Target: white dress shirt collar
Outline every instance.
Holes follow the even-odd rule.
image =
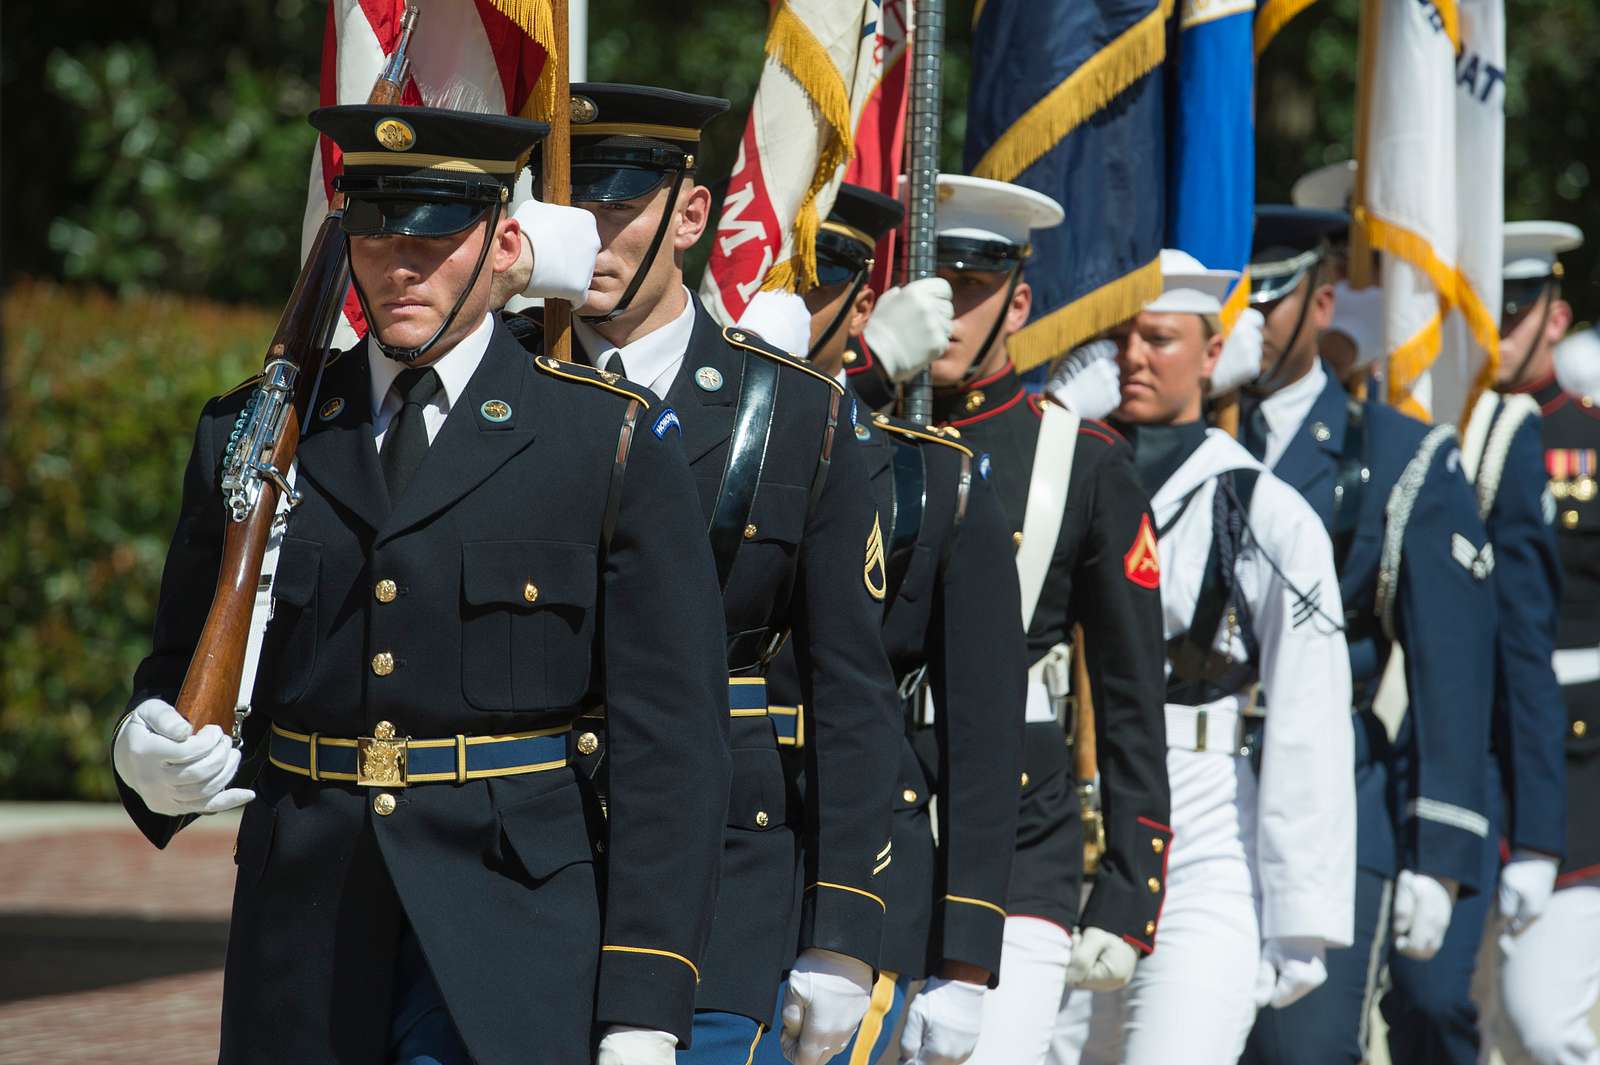
[[[1261,407],[1267,426],[1267,442],[1263,463],[1269,469],[1275,467],[1287,449],[1293,437],[1308,416],[1327,383],[1327,375],[1319,359],[1314,359],[1310,371],[1294,382],[1262,400]]]
[[[465,391],[486,350],[493,333],[493,315],[486,314],[481,324],[453,348],[430,364],[440,377],[444,399],[437,403],[446,415]],[[366,347],[370,371],[371,399],[375,422],[383,411],[395,380],[408,366],[383,354],[369,333]],[[396,396],[390,405],[397,408],[400,401]]]
[[[670,322],[620,348],[605,338],[589,324],[579,319],[575,321],[575,332],[584,352],[592,365],[603,369],[613,353],[620,354],[628,380],[649,389],[660,398],[665,398],[681,366],[692,336],[695,320],[695,300],[685,287],[686,304],[682,313]]]

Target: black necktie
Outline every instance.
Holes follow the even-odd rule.
[[[401,372],[392,387],[401,400],[402,406],[391,421],[384,439],[381,461],[391,503],[399,500],[426,454],[429,443],[423,408],[439,390],[441,383],[435,370],[430,367],[409,369]]]
[[[606,359],[603,369],[608,372],[617,374],[620,377],[627,378],[627,373],[619,351],[613,351]]]
[[[1241,443],[1259,461],[1264,461],[1268,438],[1268,428],[1262,404],[1258,402],[1249,405],[1245,413]]]

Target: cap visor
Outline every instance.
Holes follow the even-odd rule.
[[[668,176],[667,172],[656,169],[579,164],[572,167],[571,174],[572,186],[571,197],[574,203],[591,202],[622,202],[638,198],[652,192],[663,184]]]
[[[353,198],[347,201],[342,227],[348,236],[400,235],[419,237],[443,237],[461,232],[476,222],[487,210],[486,203],[455,200],[394,199]]]

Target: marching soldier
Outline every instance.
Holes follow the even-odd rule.
[[[1565,715],[1543,727],[1564,737],[1566,785],[1560,796],[1566,803],[1566,837],[1537,845],[1513,838],[1512,861],[1501,871],[1500,914],[1507,937],[1491,993],[1489,1034],[1508,1058],[1550,1065],[1600,1062],[1600,1053],[1589,1020],[1600,983],[1600,833],[1593,813],[1600,788],[1600,750],[1594,734],[1600,715],[1600,597],[1600,552],[1594,549],[1595,530],[1600,528],[1600,503],[1596,503],[1596,454],[1600,452],[1600,348],[1591,332],[1563,340],[1573,316],[1562,296],[1560,254],[1580,246],[1582,233],[1560,222],[1507,223],[1501,345],[1503,386],[1532,398],[1539,406],[1545,476],[1529,488],[1501,478],[1506,490],[1545,491],[1543,500],[1553,516],[1564,584],[1556,613],[1555,671]],[[1558,765],[1536,786],[1560,787]],[[1566,855],[1557,869],[1555,854]]]
[[[1055,1061],[1150,1065],[1178,1061],[1232,1065],[1242,1051],[1257,1008],[1287,1005],[1315,989],[1326,978],[1325,953],[1351,943],[1356,819],[1349,706],[1350,675],[1330,542],[1310,506],[1220,429],[1208,429],[1202,415],[1205,386],[1222,357],[1221,302],[1237,273],[1206,269],[1188,253],[1169,249],[1160,252],[1163,292],[1133,319],[1111,330],[1121,374],[1121,401],[1110,422],[1131,439],[1141,483],[1151,495],[1164,576],[1161,594],[1167,639],[1166,737],[1175,847],[1169,859],[1161,949],[1139,965],[1128,988],[1107,994],[1072,988],[1057,1035]]]
[[[141,663],[114,748],[120,795],[137,825],[160,847],[197,814],[247,800],[236,850],[238,871],[225,977],[221,1055],[223,1062],[525,1062],[533,1045],[541,1062],[586,1065],[593,1059],[592,1018],[602,1018],[601,1062],[648,1065],[651,1046],[689,1040],[696,968],[709,933],[729,762],[714,567],[692,499],[693,480],[676,439],[655,435],[648,393],[582,368],[533,362],[489,312],[491,279],[516,264],[521,237],[502,207],[545,126],[512,117],[355,105],[314,111],[311,123],[341,146],[352,277],[372,330],[361,347],[330,358],[298,449],[296,492],[278,554],[273,607],[244,737],[266,760],[251,790],[227,786],[240,757],[213,725],[194,733],[172,706],[205,620],[226,526],[217,467],[251,389],[213,399],[202,414],[185,479],[181,518],[167,559],[151,654]],[[613,747],[608,850],[591,849],[590,826],[601,818],[565,754],[594,672],[605,684]]]
[[[1259,1014],[1243,1060],[1250,1062],[1360,1062],[1365,1056],[1366,1020],[1376,979],[1387,960],[1391,925],[1399,953],[1424,960],[1439,950],[1458,896],[1493,887],[1483,881],[1482,854],[1490,835],[1487,795],[1490,703],[1494,684],[1494,608],[1489,547],[1451,426],[1429,428],[1370,398],[1357,403],[1318,358],[1318,336],[1329,324],[1336,302],[1327,270],[1328,236],[1349,225],[1345,214],[1311,209],[1261,207],[1257,209],[1251,300],[1264,316],[1262,369],[1241,407],[1241,442],[1274,473],[1302,493],[1321,517],[1333,543],[1352,671],[1358,813],[1355,944],[1326,953],[1327,982],[1298,1003]],[[1371,707],[1392,648],[1403,648],[1410,707],[1393,740]]]
[[[988,480],[988,462],[952,436],[872,411],[849,390],[850,430],[862,445],[877,510],[883,517],[887,559],[882,637],[905,707],[893,825],[893,862],[882,875],[887,912],[879,984],[856,1042],[836,1059],[878,1061],[906,1017],[900,1055],[916,1065],[958,1065],[969,1056],[978,1037],[985,988],[997,978],[1017,810],[1026,666],[1011,535]],[[804,297],[811,312],[810,363],[823,372],[842,379],[848,342],[860,335],[875,309],[867,279],[877,241],[902,221],[901,203],[866,188],[845,184],[816,240],[819,284]],[[800,699],[793,656],[786,651],[775,664],[768,683],[775,703]],[[948,327],[902,339],[930,360],[948,345]],[[778,1065],[777,1040],[767,1036],[756,1061]],[[793,780],[803,783],[798,749],[784,750]],[[907,992],[925,980],[910,1002],[907,1018]]]
[[[572,198],[596,216],[603,246],[575,334],[575,358],[649,389],[666,401],[646,429],[654,436],[682,436],[709,537],[724,608],[728,675],[725,679],[734,758],[717,911],[696,997],[695,1040],[680,1061],[717,1063],[747,1060],[767,1019],[785,966],[794,961],[782,1014],[784,1052],[799,1065],[824,1062],[849,1040],[866,1009],[878,959],[885,908],[881,876],[890,863],[890,793],[898,749],[898,704],[877,630],[886,593],[887,550],[840,384],[745,330],[719,328],[683,283],[683,257],[707,225],[711,193],[693,179],[701,129],[729,105],[724,100],[641,86],[576,83],[572,88]],[[764,677],[787,637],[794,646],[804,710],[795,716],[771,716]],[[789,803],[778,751],[779,738],[805,737],[806,806]],[[596,720],[577,739],[577,751],[591,770],[606,765],[610,740]],[[790,911],[797,906],[801,952],[795,959]],[[805,855],[799,898],[794,899],[799,844]]]
[[[940,175],[937,225],[939,274],[952,285],[957,319],[950,346],[932,365],[936,419],[991,465],[990,479],[1018,549],[1017,566],[1028,661],[1022,790],[1012,874],[1008,889],[999,986],[985,995],[982,1032],[972,1062],[1014,1064],[1044,1061],[1067,982],[1111,988],[1127,982],[1139,954],[1154,950],[1170,833],[1162,716],[1159,566],[1146,499],[1136,480],[1129,450],[1114,432],[1024,393],[1006,350],[1006,338],[1027,321],[1032,292],[1022,275],[1031,230],[1059,224],[1063,210],[1046,196],[1019,186],[957,175]],[[1106,840],[1100,871],[1086,902],[1081,899],[1085,829],[1070,748],[1074,730],[1069,641],[1076,624],[1082,626],[1093,700]]]

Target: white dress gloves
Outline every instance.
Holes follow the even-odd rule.
[[[768,343],[799,358],[806,358],[810,350],[811,316],[802,297],[788,291],[769,290],[757,293],[740,316],[738,325],[758,335]]]
[[[1458,888],[1454,881],[1442,881],[1426,874],[1405,870],[1400,873],[1395,886],[1393,909],[1393,926],[1395,934],[1395,948],[1405,956],[1421,961],[1429,960],[1437,953],[1448,929]]]
[[[119,728],[113,744],[113,763],[118,776],[141,797],[147,807],[156,814],[175,816],[216,813],[242,806],[255,798],[253,790],[228,787],[238,769],[242,753],[232,745],[231,737],[215,725],[207,725],[197,733],[172,705],[158,699],[147,699],[136,707]]]
[[[1138,955],[1133,947],[1120,937],[1093,926],[1077,930],[1073,938],[1071,957],[1067,969],[1067,983],[1091,991],[1112,991],[1126,986],[1132,976]]]
[[[1294,1003],[1322,985],[1328,977],[1325,961],[1325,942],[1319,938],[1286,937],[1269,939],[1264,942],[1258,972],[1255,996],[1257,1008],[1284,1008]]]
[[[603,1036],[598,1048],[597,1065],[675,1065],[677,1040],[672,1034],[662,1031],[614,1025]]]
[[[961,1065],[973,1054],[980,1032],[985,986],[969,982],[932,977],[908,1007],[900,1045],[900,1062],[904,1065]]]
[[[785,1058],[794,1065],[824,1065],[848,1044],[869,1007],[873,974],[870,966],[859,960],[833,951],[811,948],[802,952],[792,968],[781,1012],[780,1042]]]
[[[1224,342],[1221,354],[1211,376],[1211,395],[1222,395],[1236,390],[1260,377],[1262,359],[1264,318],[1260,311],[1248,307],[1238,317]]]
[[[532,257],[530,277],[520,295],[532,298],[552,298],[570,301],[576,309],[585,300],[600,247],[600,241],[594,215],[583,209],[529,200],[518,207],[513,216],[524,232],[523,258]]]
[[[1102,420],[1120,405],[1120,375],[1115,359],[1117,346],[1111,340],[1092,340],[1073,349],[1054,371],[1047,385],[1047,391],[1058,402],[1082,418]]]
[[[944,354],[949,345],[954,322],[953,294],[949,282],[940,277],[927,277],[884,292],[878,299],[864,332],[864,341],[887,375],[896,382],[908,381]]]
[[[1507,923],[1507,930],[1513,935],[1518,934],[1542,914],[1549,902],[1554,890],[1558,869],[1558,861],[1552,857],[1523,850],[1515,850],[1501,873],[1498,889],[1498,902],[1500,913]]]

